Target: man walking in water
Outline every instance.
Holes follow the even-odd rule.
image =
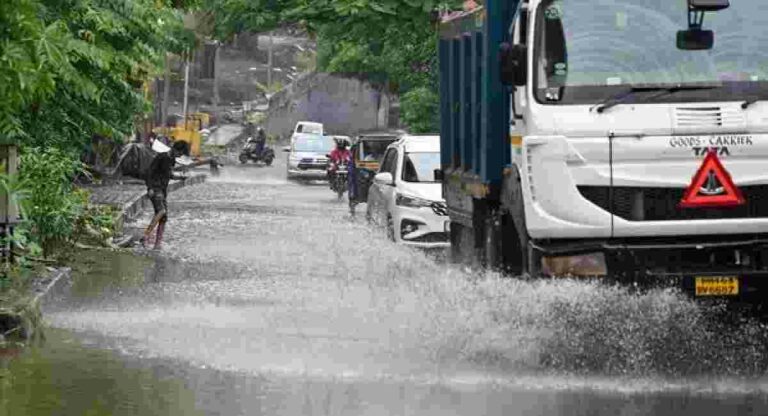
[[[184,176],[174,174],[173,170],[175,163],[177,157],[189,155],[189,145],[183,141],[178,141],[173,143],[171,148],[166,147],[163,143],[156,139],[152,144],[152,148],[157,154],[151,162],[145,181],[147,188],[147,194],[152,203],[154,211],[154,216],[145,231],[142,240],[142,246],[148,243],[156,226],[157,232],[155,240],[154,249],[159,249],[162,242],[165,227],[167,220],[167,189],[170,180],[186,180]]]

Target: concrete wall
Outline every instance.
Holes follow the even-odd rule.
[[[389,115],[390,99],[363,81],[320,73],[314,73],[303,76],[270,98],[270,103],[264,128],[268,134],[280,136],[284,140],[289,137],[296,123],[302,120],[320,122],[325,125],[325,130],[331,134],[348,135],[352,136],[359,131],[386,127],[390,124]]]

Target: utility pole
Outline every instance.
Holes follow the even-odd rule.
[[[185,69],[184,84],[183,105],[183,109],[182,111],[184,119],[184,127],[186,130],[187,124],[188,97],[189,81],[189,57],[185,55],[184,61]]]
[[[219,41],[215,41],[214,62],[213,75],[214,79],[213,86],[213,92],[214,114],[217,124],[221,125],[220,124],[220,118],[219,103],[220,99],[219,92],[219,67],[220,45]]]
[[[171,73],[171,59],[170,54],[166,53],[165,58],[165,70],[163,86],[163,93],[161,109],[161,119],[160,126],[164,127],[168,127],[167,122],[168,118],[168,114],[170,95]]]
[[[271,91],[272,85],[272,79],[273,57],[273,32],[271,31],[269,32],[268,53],[268,63],[267,82],[267,86],[270,92]]]

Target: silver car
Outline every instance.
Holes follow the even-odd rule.
[[[335,146],[334,137],[315,134],[302,134],[300,133],[295,135],[290,146],[285,147],[284,151],[288,152],[287,175],[287,179],[326,179],[326,171],[329,162],[326,155],[330,153]]]

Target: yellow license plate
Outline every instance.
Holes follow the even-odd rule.
[[[737,296],[739,293],[739,281],[738,277],[706,276],[699,276],[695,278],[695,296]]]

